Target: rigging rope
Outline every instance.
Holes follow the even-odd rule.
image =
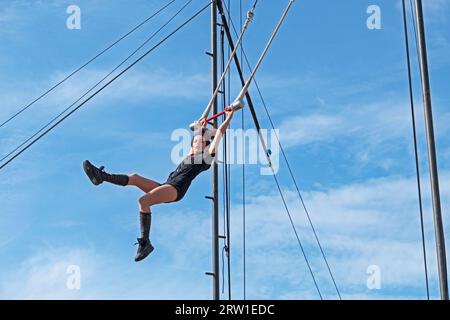
[[[54,85],[26,106],[22,108],[9,118],[0,124],[0,128],[4,126],[40,100],[51,92],[66,81],[76,74],[105,53],[120,42],[149,21],[163,11],[173,3],[177,0],[172,0],[167,4],[162,7],[154,13],[121,37],[92,58],[84,64],[75,70],[67,76]]]
[[[250,85],[271,45],[288,14],[295,0],[290,0],[281,18],[272,34],[268,41],[255,66],[252,73],[248,79],[245,83],[242,89],[236,98],[234,103],[228,107],[235,110],[244,107],[242,99],[246,95]],[[206,119],[207,123],[208,122],[225,113],[224,111],[209,118],[207,117],[217,94],[219,86],[218,86],[210,102],[202,115],[201,119]],[[238,48],[241,42],[243,33],[244,33],[245,29],[241,33],[239,39],[235,45],[232,56],[227,64],[231,64],[231,60],[235,59],[235,55]],[[192,130],[199,126],[199,120],[190,125]],[[247,15],[247,19],[244,25],[247,24],[249,14]],[[223,81],[224,73],[221,78],[221,81]],[[264,145],[264,151],[267,152],[267,150]],[[269,162],[270,162],[270,156],[268,158]],[[255,6],[257,2],[256,0]]]
[[[67,114],[50,127],[28,144],[16,154],[0,166],[0,170],[2,169],[16,158],[53,129],[75,112],[86,104],[90,100],[116,80],[142,60],[148,55],[164,43],[175,34],[183,28],[198,16],[210,6],[212,2],[210,2],[192,16],[175,29],[165,37],[159,42],[147,51],[127,67],[117,75],[110,80],[104,85],[96,91],[74,109]]]
[[[256,0],[253,6],[249,12],[248,12],[246,21],[245,21],[238,39],[236,47],[231,54],[223,73],[222,73],[221,77],[218,82],[217,86],[212,96],[201,117],[202,118],[206,118],[209,114],[212,107],[213,106],[223,81],[230,67],[237,50],[237,48],[239,44],[242,40],[246,30],[247,30],[248,26],[254,15],[254,11],[256,7],[258,0]]]
[[[241,91],[235,100],[235,101],[230,107],[235,110],[243,107],[243,103],[242,98],[247,94],[249,87],[259,68],[273,41],[278,33],[292,6],[295,0],[290,0],[284,12],[271,36],[268,41],[254,68],[252,73],[246,82],[245,82]],[[258,122],[255,114],[253,114],[254,120],[257,127],[260,140],[262,146],[266,155],[269,164],[272,165],[268,151],[263,138],[260,131]],[[236,59],[235,53],[240,43],[240,40],[235,46],[233,50],[233,58]],[[215,118],[220,115],[226,113],[223,110],[222,112],[206,120],[209,121]],[[198,121],[191,124],[191,129],[195,130],[198,125]],[[220,0],[218,3],[218,7],[221,7],[222,2]],[[221,13],[222,17],[225,16]],[[253,109],[251,113],[254,113]],[[257,2],[256,0],[255,6]]]
[[[244,96],[247,91],[261,64],[271,45],[288,14],[291,8],[295,1],[296,0],[290,0],[281,18],[272,34],[261,55],[258,61],[253,69],[253,71],[244,87],[243,87],[236,100],[241,100]],[[235,47],[239,46],[238,42]]]
[[[46,128],[48,127],[72,107],[86,96],[98,86],[118,69],[142,48],[151,40],[171,22],[194,0],[190,0],[180,9],[166,22],[148,38],[137,48],[129,55],[118,65],[94,85],[86,92],[65,109],[57,115],[50,121],[42,127],[40,129],[27,139],[0,159],[0,163],[6,159],[19,149],[29,141],[35,137]]]
[[[310,219],[308,211],[302,197],[291,168],[288,161],[287,156],[285,153],[278,136],[276,134],[277,141],[280,146],[280,150],[282,150],[283,157],[286,162],[292,179],[296,187],[298,193],[302,202],[303,207],[309,219],[310,225],[314,233],[323,257],[327,266],[327,267],[335,288],[340,299],[342,299],[334,277],[323,250],[311,219]],[[304,256],[306,260],[311,274],[315,283],[320,296],[322,300],[322,298],[316,282],[303,249],[295,227],[292,222],[289,211],[288,215],[290,219],[301,248]],[[259,95],[262,101],[272,126],[274,129],[274,125],[269,113],[264,99],[255,78],[255,84],[258,90]],[[273,175],[281,196],[286,209],[287,209],[287,206],[283,196],[276,176],[273,170],[272,164],[269,159],[269,164],[273,172]],[[241,44],[241,50],[250,71],[252,71],[250,64],[244,49]],[[235,34],[237,34],[237,31],[232,19],[230,21]],[[228,9],[225,5],[225,8],[228,12]],[[269,155],[266,156],[269,157]]]
[[[246,95],[251,82],[260,66],[271,45],[282,25],[295,0],[290,0],[281,18],[272,34],[267,43],[251,75],[247,81],[244,85],[236,100],[234,100],[240,102],[245,94]],[[266,156],[276,182],[287,213],[288,215],[300,246],[302,252],[309,269],[315,285],[321,299],[322,299],[321,293],[304,250],[299,237],[295,226],[283,195],[272,165],[270,159],[269,153],[266,151]],[[243,30],[241,34],[237,43],[233,49],[233,51],[227,65],[227,70],[231,63],[232,59],[234,59],[239,46],[242,40]],[[223,80],[226,74],[222,74],[219,84],[216,89],[211,100],[213,102],[220,88],[220,84]],[[202,117],[205,118],[209,112],[209,105]],[[249,15],[247,15],[247,19],[245,23],[243,28],[247,27]],[[191,127],[195,128],[195,124]],[[257,1],[256,1],[254,6],[256,6]],[[268,150],[265,147],[264,150]]]
[[[338,296],[341,301],[342,299],[341,294],[334,277],[320,241],[319,240],[317,233],[304,200],[297,183],[283,146],[282,146],[278,136],[277,137],[276,131],[274,131],[281,150],[282,154],[287,166],[290,175],[295,187],[303,208],[307,217],[309,223],[322,256]],[[272,128],[275,129],[274,124],[271,118],[264,98],[259,87],[255,79],[255,85],[267,115]]]
[[[247,91],[246,98],[249,104],[250,112],[256,128],[257,130],[260,143],[266,155],[268,152],[264,138],[262,134],[261,135],[261,130],[257,116],[253,106],[252,100],[250,95]],[[234,42],[230,33],[227,20],[224,9],[223,10],[222,0],[217,0],[217,7],[221,16],[222,23],[226,28],[226,33],[228,41],[230,45],[230,49],[233,50],[234,48]],[[239,77],[241,81],[241,87],[245,86],[245,81],[243,76],[243,72],[241,69],[237,56],[235,54],[235,62]],[[230,12],[228,9],[228,17],[230,17]],[[269,162],[270,162],[270,158],[267,158]],[[232,106],[231,102],[228,104]]]
[[[415,158],[415,164],[417,184],[418,197],[419,205],[419,210],[421,229],[422,245],[424,265],[425,278],[427,295],[427,299],[430,300],[428,273],[426,251],[425,235],[424,226],[423,212],[422,195],[420,177],[419,156],[418,151],[417,132],[416,128],[415,111],[413,90],[412,75],[411,67],[410,50],[408,31],[408,27],[406,13],[406,7],[405,0],[402,0],[402,5],[403,21],[405,40],[406,55],[408,76],[409,94],[411,112],[411,116],[413,133],[413,139]],[[411,4],[411,11],[413,10],[412,1]]]
[[[281,198],[285,208],[286,212],[287,213],[292,227],[298,242],[300,248],[307,265],[310,274],[313,280],[316,289],[319,295],[321,300],[323,300],[323,298],[315,277],[308,259],[307,257],[301,241],[291,215],[290,211],[288,207],[281,188],[277,177],[272,165],[270,167],[278,189]]]

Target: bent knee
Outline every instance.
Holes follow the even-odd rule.
[[[135,173],[131,174],[129,176],[130,179],[135,179],[140,178],[139,174]]]
[[[129,179],[129,184],[136,185],[134,184],[138,183],[139,179],[141,178],[137,173],[133,173],[133,174],[128,175]]]
[[[138,201],[141,206],[148,206],[152,204],[152,198],[150,194],[147,194],[145,195],[141,197],[140,197]]]

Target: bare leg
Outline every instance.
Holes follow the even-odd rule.
[[[143,192],[148,193],[154,189],[160,186],[160,184],[150,179],[145,178],[137,174],[132,174],[128,176],[129,178],[128,185],[133,186],[135,186],[142,190]]]
[[[148,193],[147,193],[139,199],[139,208],[140,212],[145,213],[150,213],[150,208],[152,205],[175,201],[177,197],[177,190],[173,186],[169,185],[162,185],[155,188]]]
[[[136,262],[146,258],[154,249],[149,239],[151,223],[151,206],[157,204],[169,202],[176,200],[177,196],[177,190],[173,186],[165,184],[167,185],[158,186],[147,193],[139,199],[140,221],[141,234],[141,238],[138,238],[139,247],[137,253],[135,257]]]

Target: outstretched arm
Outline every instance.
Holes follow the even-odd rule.
[[[215,154],[217,149],[217,147],[220,143],[222,137],[225,133],[233,116],[234,111],[232,110],[226,112],[226,118],[224,122],[222,123],[218,129],[216,134],[212,142],[209,147],[209,153],[211,154]]]

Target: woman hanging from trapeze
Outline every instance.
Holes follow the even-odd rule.
[[[212,142],[205,138],[204,129],[200,133],[195,134],[191,144],[191,148],[188,155],[169,176],[166,182],[162,184],[135,174],[129,175],[117,175],[107,173],[103,167],[97,168],[88,161],[84,161],[83,166],[86,173],[94,185],[98,185],[105,181],[114,184],[124,186],[136,186],[146,194],[139,199],[140,221],[141,237],[137,239],[139,245],[136,256],[134,261],[140,261],[148,256],[154,249],[150,241],[149,236],[151,221],[151,209],[153,205],[178,201],[182,199],[194,178],[204,171],[209,169],[222,136],[226,131],[234,112],[244,106],[242,99],[246,93],[270,46],[284,21],[295,0],[290,0],[288,5],[259,58],[250,76],[233,103],[222,112],[207,119],[209,113],[219,91],[226,74],[233,60],[249,22],[252,19],[257,0],[249,12],[238,40],[209,103],[204,112],[200,124],[205,130],[208,121],[226,113],[226,119],[220,127]]]
[[[98,168],[86,160],[82,163],[85,172],[93,184],[97,186],[104,182],[108,182],[120,186],[135,186],[145,193],[138,201],[140,216],[140,230],[141,234],[137,241],[138,246],[137,253],[135,257],[136,262],[140,261],[147,257],[154,249],[149,238],[151,223],[151,216],[152,206],[164,203],[176,202],[182,199],[186,193],[191,183],[200,173],[209,169],[214,158],[222,136],[226,131],[232,118],[234,112],[232,108],[226,112],[226,118],[219,128],[211,143],[208,138],[205,130],[207,123],[205,119],[201,120],[202,129],[195,132],[194,136],[191,142],[191,147],[187,156],[168,177],[167,181],[162,184],[152,180],[143,177],[137,174],[124,175],[120,174],[111,174],[106,172],[103,166]]]

